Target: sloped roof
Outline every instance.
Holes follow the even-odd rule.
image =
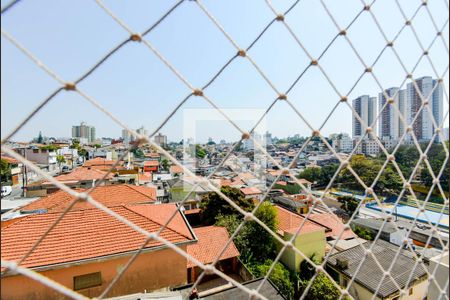
[[[305,221],[305,218],[297,214],[279,206],[275,205],[277,212],[277,222],[278,220],[277,228],[279,231],[286,232],[291,234],[295,234],[301,226],[300,234],[313,232],[318,231],[325,230],[325,228],[308,220]]]
[[[104,159],[106,158],[97,157],[86,161],[83,165],[83,167],[87,167],[103,165],[107,165],[112,166],[117,161],[112,160]]]
[[[21,163],[17,160],[11,157],[7,156],[5,156],[1,155],[1,160],[4,160],[11,164],[18,164]]]
[[[181,167],[177,165],[174,165],[170,166],[170,173],[176,173],[174,174],[182,173],[184,172],[182,167]]]
[[[337,259],[348,260],[348,268],[339,271],[345,274],[375,294],[382,279],[383,281],[378,290],[377,296],[384,298],[398,291],[397,287],[390,277],[384,277],[384,270],[388,270],[393,263],[390,273],[398,285],[403,289],[408,281],[413,282],[417,279],[427,274],[421,264],[415,264],[415,260],[408,255],[407,251],[401,250],[400,254],[396,257],[398,247],[393,248],[391,244],[382,240],[377,240],[376,242],[368,242],[330,256],[327,264],[328,264],[339,270],[336,265]],[[365,249],[370,247],[375,243],[372,252],[383,269],[382,271],[372,256],[373,255],[365,256]],[[361,259],[365,259],[360,268]],[[358,272],[355,271],[359,268]]]
[[[147,160],[149,161],[144,161],[144,166],[159,166],[159,162],[156,160]]]
[[[156,189],[152,187],[138,186],[125,184],[121,185],[117,185],[97,186],[90,194],[93,199],[108,207],[120,205],[155,202],[156,198]],[[64,191],[61,190],[39,199],[21,208],[21,211],[26,211],[45,210],[48,212],[53,212],[64,211],[75,198]],[[77,202],[70,210],[75,210],[93,208],[93,206],[87,202]],[[75,189],[79,192],[87,191],[87,189]]]
[[[332,230],[326,233],[326,237],[332,237],[336,240],[343,229],[344,231],[339,239],[344,240],[356,237],[356,234],[349,228],[344,229],[344,224],[341,219],[339,219],[336,215],[328,213],[322,213],[318,214],[310,214],[307,218],[311,220],[318,223],[323,226],[331,229]]]
[[[240,191],[245,195],[255,195],[262,194],[262,193],[258,188],[254,187],[247,187],[245,188],[241,188]]]
[[[214,262],[217,257],[219,256],[230,237],[225,227],[213,226],[202,227],[194,228],[194,232],[198,239],[198,243],[189,245],[187,247],[187,253],[201,262],[207,264]],[[225,251],[220,257],[221,260],[239,256],[239,252],[232,241]],[[188,268],[195,267],[194,263],[188,260],[187,265]]]
[[[59,181],[79,181],[98,180],[102,179],[106,174],[107,172],[95,169],[80,167],[78,167],[68,174],[65,174],[54,177]],[[112,178],[113,176],[112,172],[105,177],[108,179]],[[46,183],[50,183],[48,182],[43,182]]]
[[[69,211],[64,217],[49,233],[37,248],[21,265],[29,268],[46,266],[102,257],[108,255],[116,254],[139,249],[147,238],[98,208],[73,211]],[[1,240],[1,259],[13,261],[19,261],[29,250],[40,237],[60,215],[60,213],[49,213],[45,214],[30,215],[2,229]],[[161,227],[161,214],[167,215],[176,212],[176,206],[172,204],[164,205],[143,205],[131,207],[119,206],[110,209],[149,232],[157,232]],[[162,231],[160,236],[172,243],[185,242],[195,240],[181,215],[178,211],[176,216],[166,229]],[[163,245],[156,241],[150,241],[145,248],[150,248]],[[145,210],[138,207],[145,207],[159,206],[158,210],[154,209]],[[186,236],[179,233],[181,232],[190,233]]]

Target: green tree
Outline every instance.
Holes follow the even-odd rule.
[[[277,287],[284,296],[289,299],[292,299],[294,292],[294,285],[291,279],[291,274],[285,266],[279,262],[277,262],[269,276],[269,278]],[[262,264],[248,266],[255,277],[265,277],[273,263],[273,260],[268,259]]]
[[[168,161],[165,157],[163,160],[162,158],[161,164],[162,168],[167,171],[169,168],[170,164],[169,159]]]
[[[66,162],[66,160],[64,156],[65,155],[57,155],[56,158],[58,166],[61,172],[61,165]]]
[[[43,138],[42,133],[40,130],[39,133],[37,140],[36,139],[37,143],[41,144],[42,142],[43,144]]]
[[[316,300],[320,299],[327,300],[334,300],[338,299],[341,295],[340,291],[326,275],[322,272],[320,272],[315,279],[310,288],[305,298],[305,299],[310,300]]]
[[[202,199],[200,205],[201,210],[200,215],[202,222],[206,225],[210,225],[214,224],[218,215],[229,215],[239,213],[229,203],[216,193],[207,193]],[[220,191],[236,204],[240,207],[246,211],[251,211],[254,207],[253,201],[250,199],[246,199],[243,194],[237,189],[229,187],[222,187]]]
[[[353,197],[349,196],[340,196],[336,198],[341,204],[342,202],[342,209],[348,213],[349,215],[353,215],[359,204],[359,201]]]
[[[9,162],[3,159],[1,159],[0,162],[0,172],[1,182],[7,182],[11,180],[11,168]]]
[[[275,256],[276,250],[276,245],[275,240],[272,235],[262,228],[259,224],[254,221],[248,221],[241,228],[233,240],[241,255],[241,259],[244,263],[253,264],[257,264]],[[268,202],[263,202],[254,215],[273,231],[276,231],[276,209]],[[216,218],[215,226],[222,226],[226,228],[231,236],[234,233],[238,226],[242,223],[243,219],[242,215],[238,214],[231,214],[227,215],[219,214]]]
[[[364,228],[356,225],[353,225],[352,228],[355,234],[359,236],[360,238],[371,241],[373,240],[375,236],[374,236],[372,232],[367,229]]]

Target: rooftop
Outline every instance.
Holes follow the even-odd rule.
[[[331,231],[326,233],[326,237],[332,237],[333,239],[337,239],[342,230],[343,232],[339,239],[342,240],[350,239],[356,237],[356,236],[350,228],[345,228],[344,224],[340,218],[333,214],[327,213],[322,213],[318,214],[309,214],[308,219],[317,223],[323,226],[331,229]]]
[[[378,240],[372,249],[372,252],[384,270],[381,270],[372,256],[365,256],[365,248],[371,247],[374,242],[367,242],[362,245],[357,246],[330,256],[327,264],[339,270],[337,263],[337,259],[348,260],[348,268],[339,271],[350,278],[354,278],[355,281],[368,289],[372,292],[375,293],[381,280],[383,281],[377,293],[378,296],[384,298],[398,291],[397,287],[390,277],[383,278],[385,269],[387,271],[393,262],[393,265],[390,273],[398,285],[403,289],[411,276],[411,282],[426,275],[426,270],[419,264],[416,265],[414,259],[407,255],[408,253],[403,249],[396,259],[397,250],[388,243],[382,240]],[[366,257],[358,273],[356,271],[363,257]]]
[[[90,194],[93,199],[108,207],[130,204],[153,203],[156,199],[156,189],[149,187],[124,184],[122,185],[117,185],[97,186]],[[39,199],[21,208],[21,211],[29,211],[44,210],[48,212],[60,212],[65,210],[75,198],[64,191],[61,190]],[[77,202],[70,210],[78,210],[82,209],[93,208],[93,206],[87,202]],[[79,192],[88,191],[85,189],[75,189]]]
[[[263,193],[257,188],[253,187],[247,187],[245,188],[241,188],[240,191],[245,195],[258,195]]]
[[[278,220],[277,230],[282,232],[282,233],[286,232],[294,235],[301,226],[300,234],[308,233],[318,231],[324,230],[325,228],[308,220],[301,216],[288,210],[277,205],[274,206],[277,210],[277,222]]]
[[[200,227],[193,229],[198,239],[198,243],[194,244],[188,245],[187,249],[187,253],[204,264],[208,264],[214,262],[219,256],[229,239],[229,235],[225,227],[213,226],[207,226],[203,227]],[[239,252],[232,241],[225,251],[220,257],[221,260],[239,256]],[[195,267],[194,263],[188,260],[187,265],[188,268]]]
[[[99,180],[106,176],[106,180],[107,179],[113,178],[113,174],[111,173],[107,175],[107,172],[95,169],[80,167],[78,167],[71,172],[67,174],[60,175],[55,177],[55,179],[61,182],[76,181],[74,182],[81,181]],[[44,184],[50,184],[50,182],[46,181],[45,180]]]
[[[41,267],[103,257],[108,255],[121,254],[140,248],[146,239],[146,237],[101,210],[95,208],[68,212],[65,216],[50,232],[35,250],[20,266],[32,268]],[[16,222],[2,228],[1,243],[1,258],[10,261],[19,261],[52,224],[60,217],[60,213],[47,213],[27,216]],[[172,204],[154,205],[117,206],[110,209],[149,232],[157,232],[161,227],[176,210],[176,206]],[[161,233],[161,237],[175,244],[194,240],[189,226],[178,211],[175,217]],[[145,248],[150,248],[164,245],[156,241],[150,241]]]

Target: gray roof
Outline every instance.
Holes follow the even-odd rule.
[[[236,287],[231,287],[231,288],[212,294],[202,297],[201,299],[225,300],[229,299],[238,300],[248,300],[250,296],[246,292]],[[268,279],[263,285],[259,291],[260,294],[264,296],[268,299],[280,300],[284,300],[286,299],[276,288]],[[257,289],[263,278],[259,278],[261,279],[257,279],[243,283],[244,286],[252,290]]]
[[[368,242],[338,253],[330,256],[327,264],[350,278],[354,278],[355,282],[365,287],[375,294],[375,292],[382,278],[383,282],[377,292],[378,296],[384,298],[398,291],[397,287],[390,277],[385,277],[383,280],[383,274],[384,270],[388,270],[392,263],[394,263],[390,273],[398,285],[402,288],[404,288],[409,279],[412,272],[413,272],[410,283],[426,275],[426,271],[420,263],[416,266],[414,260],[406,250],[402,250],[396,259],[395,258],[398,248],[396,249],[386,242],[381,240],[377,240],[372,250],[374,255],[383,269],[382,271],[371,255],[365,257],[365,248],[369,248],[374,242]],[[348,260],[348,268],[343,270],[336,266],[337,259],[344,259]],[[362,259],[364,260],[358,273],[356,271]]]

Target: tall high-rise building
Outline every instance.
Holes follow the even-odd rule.
[[[141,135],[146,136],[148,136],[148,130],[144,128],[144,126],[139,127],[141,128],[136,129],[136,132]]]
[[[81,122],[80,126],[74,125],[76,126],[72,126],[72,138],[78,139],[81,143],[90,143],[95,141],[96,139],[96,132],[95,127],[91,126],[88,126],[85,122]]]
[[[432,120],[431,115],[434,117],[435,122],[439,125],[443,120],[443,88],[441,83],[429,76],[426,76],[415,80],[415,83],[408,83],[407,88],[407,102],[406,109],[408,124],[412,124],[412,128],[416,138],[420,141],[430,141],[434,133],[435,127]],[[429,103],[420,111],[422,104],[426,99]],[[418,115],[413,124],[412,123],[416,115]],[[435,139],[439,141],[439,136]]]
[[[160,133],[157,133],[159,134],[154,137],[154,139],[155,143],[161,146],[162,147],[166,146],[167,144],[167,136],[164,135]]]
[[[371,124],[375,121],[376,115],[376,97],[371,97],[367,95],[363,95],[353,100],[353,107],[356,112],[359,116],[364,124],[363,124],[353,115],[353,138],[359,138],[365,136],[366,127],[369,126],[376,128],[376,124]],[[364,138],[372,138],[372,135],[368,135]]]
[[[386,89],[384,93],[379,93],[379,137],[384,140],[390,139],[394,140],[398,140],[404,133],[405,127],[403,122],[406,122],[406,111],[405,107],[406,97],[406,91],[395,87],[391,87],[393,88]],[[389,98],[393,100],[393,103],[389,104],[385,102],[389,102]],[[401,116],[403,116],[403,120],[402,122]]]

